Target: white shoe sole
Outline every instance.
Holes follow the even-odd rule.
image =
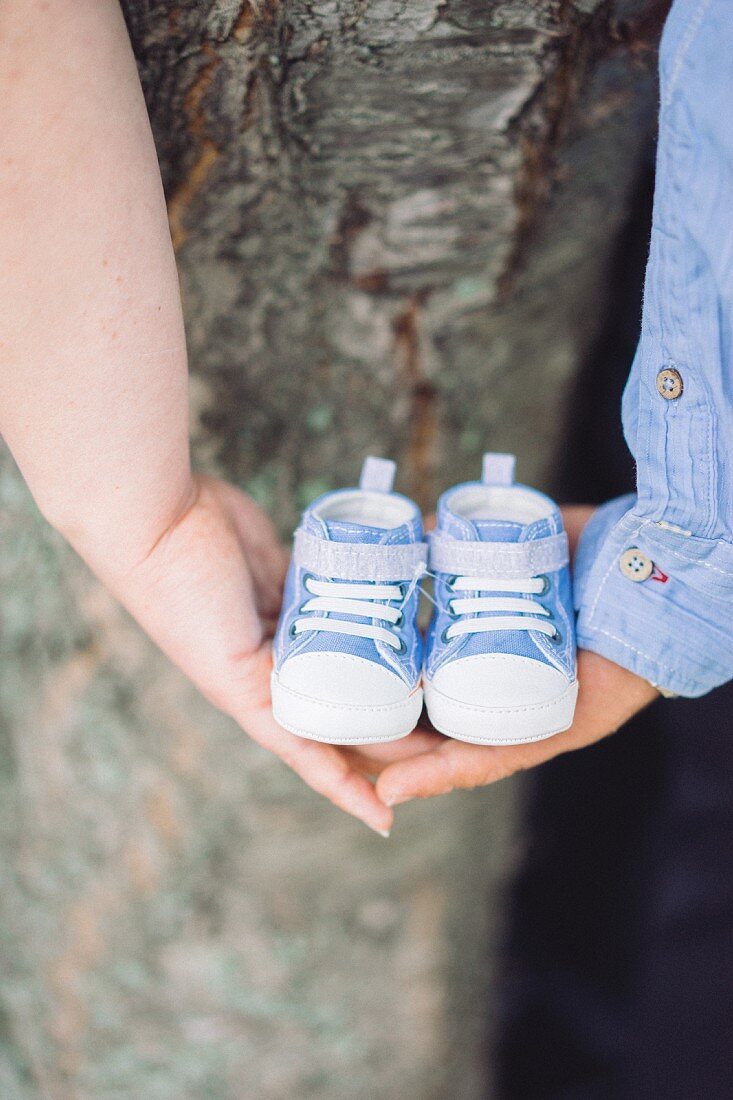
[[[353,706],[323,701],[292,690],[279,683],[277,674],[273,672],[271,679],[272,704],[275,720],[286,729],[299,736],[324,743],[340,745],[354,745],[389,742],[406,736],[413,731],[421,714],[423,703],[423,691],[419,686],[404,700],[386,705]]]
[[[455,739],[471,743],[495,746],[511,745],[542,740],[568,729],[572,725],[578,689],[577,681],[572,682],[560,696],[547,702],[514,707],[486,707],[463,703],[440,692],[430,682],[424,681],[425,704],[431,723],[440,732]]]

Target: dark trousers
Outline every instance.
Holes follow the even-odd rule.
[[[520,1100],[536,1098],[712,1100],[733,1098],[733,688],[729,685],[703,700],[661,702],[606,742],[547,764],[534,778],[527,825],[530,849],[513,894],[503,982],[503,1018],[499,1046],[499,1096]]]
[[[549,763],[532,775],[525,827],[528,850],[511,892],[500,991],[500,1028],[494,1056],[499,1096],[511,1100],[606,1100],[698,1100],[733,1099],[733,684],[702,699],[660,701],[607,741]],[[603,500],[633,487],[633,469],[619,430],[619,397],[638,331],[641,280],[648,239],[652,178],[647,174],[640,187],[637,208],[620,246],[608,325],[580,380],[570,412],[569,443],[558,464],[558,492],[565,500]]]

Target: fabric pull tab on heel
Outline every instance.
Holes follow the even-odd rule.
[[[485,453],[483,457],[482,470],[482,482],[487,485],[504,486],[510,486],[514,484],[514,479],[516,460],[515,455],[508,453]]]
[[[395,477],[396,465],[393,461],[369,455],[364,461],[360,477],[359,488],[365,491],[387,493],[392,492]]]

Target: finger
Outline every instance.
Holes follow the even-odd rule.
[[[467,789],[492,782],[501,777],[501,759],[497,757],[497,751],[494,747],[472,745],[454,740],[445,740],[431,751],[389,765],[381,772],[376,785],[377,794],[389,807],[417,798],[424,798],[447,793],[460,788]]]
[[[261,621],[264,639],[271,640],[275,635],[279,619],[279,610],[275,615],[261,613]]]
[[[376,783],[377,794],[386,805],[394,806],[415,798],[426,798],[460,789],[470,789],[492,783],[545,761],[569,747],[562,747],[555,738],[516,746],[492,746],[476,745],[448,739],[434,749],[417,756],[391,764],[383,769]]]
[[[434,732],[419,727],[407,736],[391,742],[370,744],[353,747],[350,751],[367,757],[374,762],[385,766],[389,763],[434,749],[445,740],[443,736]]]
[[[393,813],[379,798],[373,785],[366,776],[356,769],[339,747],[297,737],[278,725],[268,710],[246,715],[241,724],[256,741],[273,752],[292,768],[313,790],[329,799],[337,807],[354,816],[379,833],[388,834],[393,822]]]
[[[235,486],[209,478],[201,477],[199,482],[205,492],[211,492],[225,503],[230,521],[242,545],[246,550],[247,562],[253,578],[258,611],[269,616],[277,616],[282,600],[282,594],[290,556],[287,550],[280,542],[273,523],[251,498]]]
[[[582,531],[595,510],[595,506],[587,505],[566,505],[561,509],[564,527],[568,535],[571,557],[574,553]]]
[[[610,721],[607,710],[601,720],[588,698],[581,695],[575,721],[569,730],[538,741],[506,746],[482,746],[446,739],[433,750],[413,758],[395,762],[382,770],[376,785],[378,795],[388,805],[393,806],[414,798],[425,798],[459,789],[470,789],[495,782],[518,772],[538,765],[562,753],[585,746],[616,728],[631,713],[620,716],[617,724]],[[595,655],[583,654],[592,659]]]
[[[520,771],[539,765],[562,753],[584,747],[615,731],[631,717],[659,695],[646,681],[594,653],[580,650],[578,654],[578,673],[580,689],[574,722],[570,729],[539,741],[507,746],[477,746],[447,739],[434,750],[411,759],[396,762],[382,770],[376,785],[377,793],[386,804],[393,806],[414,798],[424,798],[462,788],[470,788],[491,783]]]
[[[271,667],[270,647],[264,645],[238,669],[238,705],[230,711],[245,731],[257,742],[274,753],[294,770],[312,789],[326,797],[339,808],[354,816],[379,833],[388,834],[393,821],[393,813],[379,798],[372,783],[355,769],[338,747],[300,738],[281,727],[273,718],[269,694],[269,675]]]
[[[364,745],[356,747],[343,747],[343,751],[354,768],[362,774],[369,776],[378,776],[391,763],[433,750],[445,739],[441,735],[419,728],[405,738],[385,744]]]

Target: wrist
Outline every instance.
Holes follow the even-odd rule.
[[[640,514],[633,497],[624,497],[600,507],[584,529],[575,558],[575,598],[578,611],[577,636],[579,646],[598,654],[638,675],[662,694],[696,697],[733,678],[730,617],[730,604],[733,587],[733,545],[727,541],[703,539]]]
[[[123,578],[150,556],[156,548],[192,508],[198,496],[198,482],[189,468],[136,505],[135,501],[119,501],[113,490],[101,502],[70,501],[57,510],[43,510],[45,517],[101,579],[110,584],[115,578]]]

